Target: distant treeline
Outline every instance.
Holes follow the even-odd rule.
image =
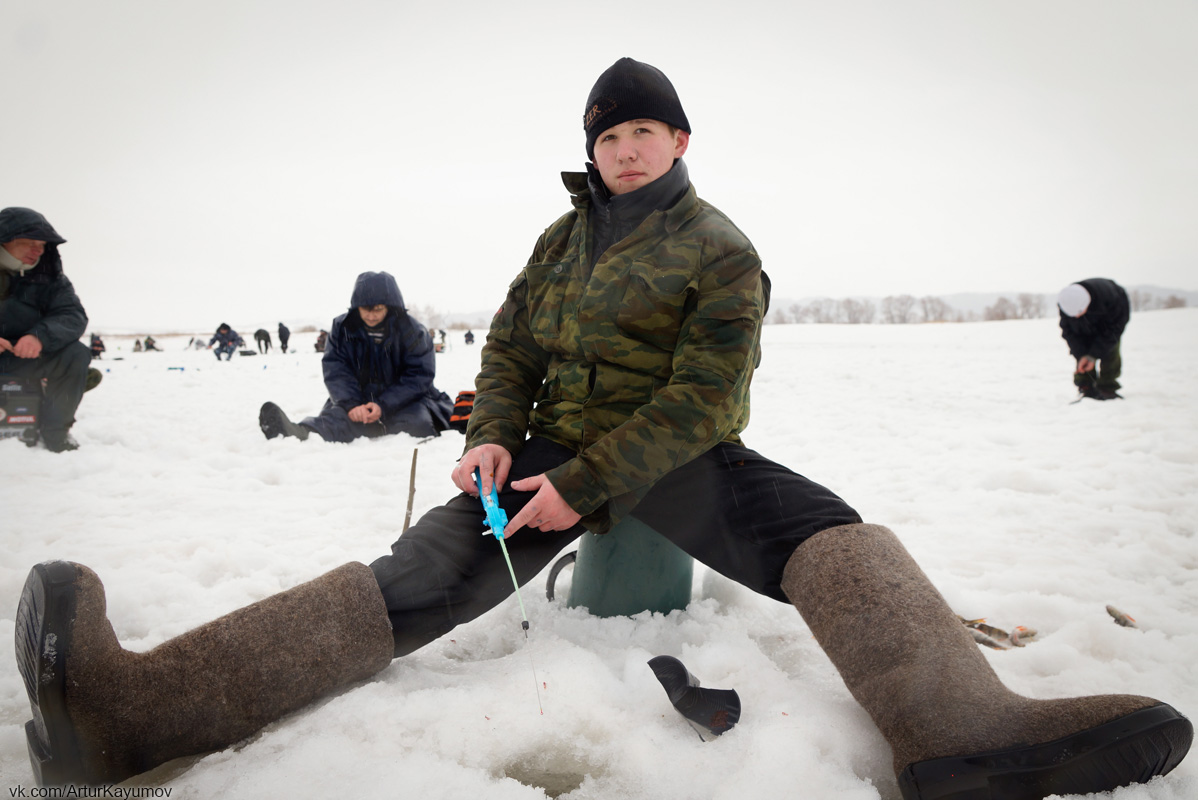
[[[940,297],[928,296],[917,298],[911,295],[886,296],[878,303],[868,299],[845,298],[841,299],[822,298],[771,310],[766,320],[767,324],[839,323],[844,324],[904,324],[983,321],[1043,318],[1057,313],[1053,299],[1043,294],[1021,293],[1013,299],[1002,296],[981,312],[955,309]],[[1128,294],[1134,312],[1186,307],[1187,299],[1176,295],[1161,296],[1135,290]]]
[[[1033,293],[1021,293],[1012,298],[1001,296],[982,311],[956,309],[943,299],[935,296],[915,297],[911,295],[887,296],[876,302],[869,299],[847,298],[839,299],[823,298],[771,308],[766,320],[767,324],[824,323],[869,324],[911,324],[933,322],[969,322],[989,320],[1033,319],[1057,314],[1053,296]],[[487,331],[491,322],[484,314],[452,314],[439,311],[429,305],[409,308],[409,313],[430,329]],[[1186,298],[1173,294],[1167,296],[1134,290],[1128,294],[1134,311],[1187,307]]]
[[[490,318],[485,313],[472,315],[454,314],[444,313],[435,309],[430,305],[412,307],[408,309],[410,315],[431,330],[476,330],[487,331],[490,326]]]

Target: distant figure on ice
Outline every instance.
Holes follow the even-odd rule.
[[[75,413],[85,390],[92,350],[80,341],[89,320],[71,282],[63,272],[59,246],[65,242],[42,214],[28,208],[11,207],[0,210],[0,373],[44,383],[38,428],[47,449],[57,452],[77,449],[78,445],[69,432],[75,421]]]
[[[281,350],[283,354],[287,353],[290,334],[290,329],[281,322],[278,325],[278,334]]]
[[[231,361],[232,354],[237,350],[241,337],[226,323],[221,323],[208,344],[210,350],[215,345],[215,356],[219,362],[222,353],[226,355],[226,361]]]
[[[260,426],[267,439],[283,435],[306,439],[313,430],[325,441],[348,442],[362,436],[372,437],[403,432],[418,437],[435,436],[447,428],[453,405],[449,397],[434,386],[435,366],[432,340],[424,326],[408,315],[395,279],[388,272],[364,272],[358,276],[352,293],[350,310],[334,320],[322,361],[324,378],[329,397],[319,416],[306,418],[297,425],[276,404],[268,402],[260,409]]]
[[[457,491],[406,529],[370,566],[354,561],[141,653],[123,650],[105,613],[104,586],[84,565],[57,560],[32,567],[15,620],[18,661],[34,714],[25,728],[35,772],[63,783],[116,783],[175,757],[225,748],[318,699],[369,677],[510,599],[514,581],[530,582],[584,532],[606,533],[632,517],[728,578],[799,613],[788,648],[814,637],[880,734],[852,745],[863,750],[887,743],[890,753],[854,753],[854,762],[893,765],[897,786],[877,787],[889,797],[1026,800],[1105,791],[1170,771],[1186,756],[1193,734],[1191,722],[1167,703],[1135,694],[1028,698],[1007,688],[947,602],[889,527],[868,523],[835,492],[744,445],[753,374],[760,361],[771,286],[754,245],[730,219],[696,194],[683,159],[692,129],[673,86],[660,69],[623,57],[600,76],[582,108],[588,171],[562,174],[570,203],[548,229],[540,225],[529,261],[513,278],[482,347],[464,453],[449,476]],[[365,273],[352,310],[335,324],[329,350],[350,348],[357,375],[377,375],[382,345],[372,343],[377,324],[384,342],[409,323],[399,302],[376,294],[378,274]],[[736,147],[774,146],[783,162],[786,148],[749,108]],[[478,495],[496,490],[507,521],[503,554],[488,533]],[[775,796],[804,796],[801,771],[783,769]],[[486,123],[547,126],[542,112],[513,109],[511,118]],[[415,331],[426,373],[432,370],[428,334]],[[1017,679],[1035,664],[1003,665]],[[804,758],[814,756],[815,742],[797,742]],[[974,534],[965,516],[959,525],[962,542]],[[827,702],[809,715],[837,714]],[[610,717],[607,707],[574,711]],[[825,392],[861,392],[846,383]],[[847,453],[846,464],[870,454]]]
[[[101,337],[98,333],[92,333],[90,337],[90,347],[93,360],[97,360],[101,358],[106,349],[105,345]]]
[[[328,331],[321,329],[314,343],[314,351],[323,353],[326,347],[328,336]]]
[[[473,344],[475,340],[475,336],[471,330],[468,330],[465,334],[464,339],[465,343],[469,345]]]
[[[1121,370],[1120,340],[1130,317],[1130,304],[1126,290],[1113,280],[1102,278],[1092,278],[1068,285],[1059,293],[1057,302],[1060,312],[1060,327],[1071,354],[1077,360],[1073,381],[1082,396],[1102,401],[1122,398],[1118,393]]]
[[[265,354],[271,349],[272,343],[270,333],[266,330],[261,328],[255,331],[254,337],[260,354]]]
[[[151,336],[147,336],[144,341],[144,350],[148,352],[149,351],[157,351],[161,352],[160,348],[157,348],[156,344],[156,340]]]
[[[141,339],[136,339],[133,348],[133,352],[143,352],[143,347]]]

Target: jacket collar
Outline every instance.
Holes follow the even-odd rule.
[[[698,211],[699,205],[696,192],[689,180],[689,173],[683,160],[679,159],[668,173],[646,187],[624,195],[612,197],[608,194],[592,164],[588,163],[586,172],[561,172],[563,184],[570,194],[573,206],[581,211],[596,208],[602,203],[615,200],[614,211],[622,219],[629,219],[638,214],[637,224],[655,210],[666,211],[666,228],[671,231],[675,230]],[[597,198],[596,189],[600,187],[601,194]]]
[[[22,274],[27,270],[34,268],[37,264],[31,265],[26,265],[2,247],[0,247],[0,270]]]

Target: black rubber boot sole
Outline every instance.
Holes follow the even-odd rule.
[[[740,720],[741,704],[737,691],[730,689],[711,689],[701,687],[700,683],[677,658],[669,656],[658,656],[649,660],[649,665],[667,693],[671,703],[695,730],[704,741],[727,732]]]
[[[1130,784],[1146,782],[1156,776],[1168,773],[1185,757],[1193,739],[1193,725],[1168,704],[1158,704],[1055,741],[1032,746],[972,755],[928,760],[909,765],[898,778],[904,800],[1037,800],[1053,794],[1068,795],[1107,791]]]
[[[259,422],[260,428],[267,439],[271,439],[281,436],[291,436],[304,440],[308,439],[309,429],[300,424],[293,423],[276,403],[267,402],[260,408]]]
[[[25,726],[31,765],[35,779],[40,786],[50,787],[90,783],[83,767],[81,748],[66,709],[66,682],[65,661],[71,647],[73,622],[76,616],[76,592],[77,568],[69,562],[53,561],[33,566],[24,586],[17,610],[15,638],[17,662],[31,703],[33,717]]]

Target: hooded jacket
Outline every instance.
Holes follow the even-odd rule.
[[[1100,360],[1106,358],[1120,340],[1130,316],[1130,304],[1125,289],[1111,279],[1093,278],[1078,282],[1087,290],[1091,298],[1089,306],[1083,315],[1075,318],[1060,312],[1060,327],[1073,357],[1078,358],[1087,355]]]
[[[421,402],[431,410],[440,430],[446,428],[451,404],[448,396],[434,387],[435,357],[433,342],[426,328],[408,315],[401,293],[393,276],[386,272],[363,272],[356,280],[349,310],[335,319],[329,332],[322,361],[324,379],[330,398],[335,405],[348,410],[368,402],[375,402],[382,408],[384,421],[414,402]],[[388,306],[388,313],[382,324],[385,332],[381,343],[375,343],[356,308],[380,305]]]
[[[14,343],[24,335],[31,334],[37,337],[45,354],[54,354],[81,338],[86,330],[88,317],[71,283],[64,274],[58,249],[65,241],[41,214],[29,208],[11,207],[0,210],[0,244],[20,238],[33,239],[46,242],[45,251],[36,265],[23,270],[10,270],[0,266],[0,337]]]

